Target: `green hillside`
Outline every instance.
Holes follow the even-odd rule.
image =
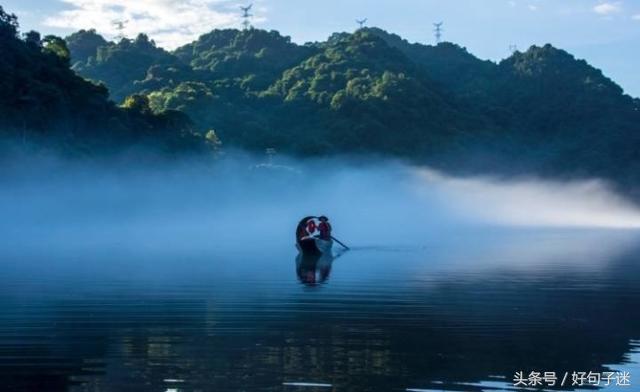
[[[226,145],[258,151],[271,147],[296,155],[323,155],[347,153],[370,153],[405,159],[463,173],[488,172],[511,174],[540,174],[564,177],[603,176],[628,189],[638,188],[640,178],[640,100],[625,95],[620,87],[591,65],[552,45],[534,46],[497,63],[478,59],[461,46],[446,42],[433,46],[410,42],[378,28],[366,28],[353,33],[336,33],[325,41],[298,45],[276,31],[227,29],[213,31],[171,53],[159,47],[145,35],[110,43],[93,30],[76,32],[63,41],[55,37],[39,38],[32,34],[18,40],[15,20],[4,14],[2,43],[4,56],[0,62],[4,74],[2,96],[3,121],[14,129],[73,129],[72,139],[108,140],[112,143],[134,140],[159,127],[165,129],[160,135],[175,135],[166,129],[196,129],[202,134],[213,129]],[[96,83],[104,83],[115,102],[128,102],[123,109],[108,101],[105,88],[76,78],[68,67],[72,63],[74,72]]]
[[[195,133],[192,121],[182,113],[174,111],[151,112],[147,98],[143,96],[129,98],[121,108],[109,100],[108,91],[104,86],[91,83],[76,75],[70,68],[70,52],[63,39],[52,36],[41,37],[37,32],[28,32],[22,40],[18,36],[18,22],[16,16],[7,13],[0,7],[0,102],[0,143],[27,146],[44,146],[73,154],[92,155],[139,145],[152,146],[165,152],[200,149],[203,144],[203,138]]]

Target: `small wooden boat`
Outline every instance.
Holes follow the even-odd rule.
[[[332,252],[333,242],[332,240],[325,240],[317,238],[307,239],[301,240],[297,242],[297,248],[301,253],[310,255],[317,254],[324,254]]]
[[[331,238],[331,227],[326,217],[317,217],[309,216],[301,220],[296,229],[296,246],[299,252],[305,255],[331,254],[334,241]]]

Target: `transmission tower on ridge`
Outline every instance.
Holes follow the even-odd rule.
[[[249,13],[253,6],[253,4],[251,4],[245,7],[240,7],[243,13],[242,16],[243,20],[242,24],[245,30],[247,30],[252,27],[251,26],[250,19],[253,15]]]
[[[359,29],[365,28],[364,27],[368,20],[368,18],[363,18],[365,19],[357,20],[355,21],[358,23],[359,27]]]
[[[511,54],[517,53],[518,49],[517,45],[513,44],[509,46],[509,50]]]
[[[438,23],[434,23],[434,31],[436,42],[437,44],[441,42],[442,34],[442,33],[444,30],[442,29],[443,23],[444,22],[440,22]]]
[[[117,41],[119,41],[125,38],[124,31],[128,22],[128,20],[113,20],[112,24],[118,32],[117,36],[115,37]]]

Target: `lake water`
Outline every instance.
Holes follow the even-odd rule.
[[[640,235],[635,231],[503,230],[458,231],[432,239],[426,238],[419,246],[352,243],[354,249],[332,260],[299,260],[289,237],[256,246],[250,237],[236,247],[218,247],[215,239],[198,248],[144,246],[87,244],[70,250],[60,247],[16,247],[2,255],[0,269],[0,379],[4,390],[59,391],[472,391],[513,390],[515,372],[555,372],[560,380],[568,371],[567,389],[571,389],[571,372],[630,372],[631,387],[609,387],[605,390],[635,390],[640,383]]]

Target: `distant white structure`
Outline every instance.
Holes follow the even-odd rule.
[[[274,157],[277,153],[276,149],[274,148],[267,148],[266,151],[267,159],[267,163],[270,165],[274,164],[273,163]]]

